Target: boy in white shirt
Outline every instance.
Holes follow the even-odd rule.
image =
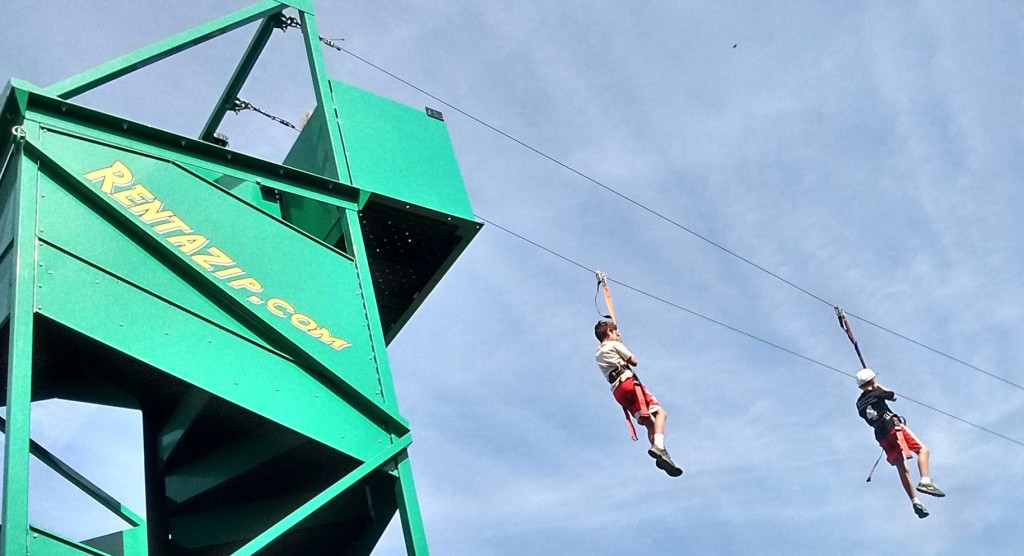
[[[601,344],[596,354],[596,361],[606,379],[612,386],[613,395],[618,403],[639,423],[647,429],[650,446],[648,453],[655,460],[657,467],[673,477],[679,477],[683,471],[672,460],[664,445],[664,434],[667,415],[655,396],[635,377],[630,367],[638,364],[637,359],[621,341],[621,335],[615,323],[603,320],[595,324],[595,334]],[[643,418],[637,392],[638,385],[650,415]]]

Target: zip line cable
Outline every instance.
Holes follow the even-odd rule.
[[[574,174],[650,214],[682,230],[797,290],[831,307],[835,305],[834,304],[809,291],[703,235],[673,219],[616,190],[593,177],[546,153],[459,108],[385,69],[363,58],[344,48],[337,48],[342,52],[385,74],[470,119]]]
[[[401,77],[337,44],[330,44],[331,47],[398,81],[543,158],[555,164],[667,223],[697,238],[788,286],[832,308],[835,304],[768,269],[700,233],[607,185],[599,180],[544,152],[442,99]],[[888,333],[957,363],[1023,391],[1024,386],[972,364],[936,348],[930,346],[852,312],[847,312],[847,315],[875,328]]]
[[[674,302],[631,285],[608,277],[608,281],[639,294],[746,337],[811,363],[849,378],[856,378],[852,374],[776,343],[685,307]],[[905,400],[1019,446],[1024,447],[1024,442],[1005,435],[921,401],[899,394]],[[520,240],[544,251],[593,275],[593,270],[579,262],[542,245],[488,219],[476,213],[476,218]]]
[[[682,230],[790,287],[830,307],[838,306],[806,289],[673,219],[618,191],[589,175],[511,135],[391,72],[341,46],[337,42],[345,39],[329,39],[319,36],[320,42],[359,61],[434,100],[530,151],[595,185],[667,223]],[[896,331],[848,311],[847,315],[875,328],[890,334],[947,359],[1022,391],[1024,386]],[[289,28],[301,28],[301,23],[295,17],[284,17],[279,28],[285,31]],[[287,126],[297,129],[295,125],[248,105],[244,108],[256,111]],[[525,241],[531,241],[520,236]]]
[[[532,152],[579,176],[635,206],[696,237],[787,285],[830,307],[836,307],[832,303],[748,259],[670,218],[606,185],[598,180],[516,138],[402,78],[338,45],[336,40],[319,37],[321,42],[360,61],[510,140]],[[819,366],[850,378],[856,378],[852,374],[735,327],[702,314],[628,284],[609,278],[610,281],[632,291],[749,338]],[[967,367],[1022,390],[1024,386],[1004,378],[852,313],[846,314],[865,323]],[[907,401],[1012,443],[1024,447],[1024,442],[1017,440],[925,403],[900,394]],[[589,273],[594,271],[578,262],[479,215],[475,215],[480,220]],[[249,105],[239,108],[253,110],[295,130],[295,125]],[[291,17],[288,26],[299,27],[298,21]]]
[[[934,348],[874,322],[847,311],[847,315],[876,328],[948,359],[1018,389],[1024,390],[1022,385],[990,372],[963,360]]]

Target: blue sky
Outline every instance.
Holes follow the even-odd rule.
[[[316,3],[322,35],[345,38],[346,48],[845,309],[1019,384],[1024,383],[1022,233],[1024,114],[1024,7],[1018,4],[747,2],[669,3],[321,2]],[[894,405],[933,451],[932,476],[949,496],[928,503],[932,516],[916,519],[892,469],[880,468],[869,485],[863,480],[878,450],[853,405],[858,392],[852,380],[615,285],[613,289],[624,340],[638,356],[643,377],[669,410],[668,447],[687,473],[675,481],[656,470],[641,443],[633,443],[593,361],[594,276],[489,226],[485,228],[389,349],[400,403],[415,432],[414,471],[430,546],[434,554],[610,554],[655,550],[668,554],[856,554],[880,550],[921,554],[1018,554],[1024,539],[1018,504],[1024,483],[1024,448],[903,400]],[[614,278],[853,374],[860,366],[830,307],[794,290],[342,53],[324,50],[331,76],[410,105],[442,108],[476,213]],[[44,86],[244,5],[249,2],[164,3],[118,0],[83,3],[14,0],[0,42],[0,78],[19,77]],[[852,321],[866,357],[884,384],[906,395],[1011,437],[1024,441],[1024,392],[856,320]],[[181,133],[197,134],[252,31],[242,30],[80,97],[83,103]],[[131,419],[93,409],[49,403],[35,411],[36,440],[69,459],[129,462],[134,455],[115,440],[84,439],[85,430],[133,442]],[[242,97],[293,122],[313,104],[297,32],[276,33]],[[234,148],[280,161],[295,134],[251,112],[224,120]],[[132,476],[84,466],[101,486],[132,500]],[[396,522],[377,553],[402,553]],[[45,500],[32,505],[46,519]]]

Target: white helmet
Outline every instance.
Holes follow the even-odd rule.
[[[862,386],[875,379],[876,375],[874,371],[869,368],[865,368],[856,373],[856,379],[858,387]]]

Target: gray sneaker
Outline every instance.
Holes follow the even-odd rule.
[[[652,446],[648,452],[655,460],[656,466],[660,469],[664,470],[669,476],[674,477],[682,476],[683,472],[672,460],[669,454],[665,449]]]
[[[926,494],[937,497],[944,497],[945,493],[941,490],[933,483],[919,483],[916,487],[916,491]]]
[[[920,518],[925,518],[930,514],[923,504],[919,502],[913,503],[913,508],[916,515]]]
[[[667,463],[659,459],[655,461],[656,467],[664,471],[671,477],[678,477],[683,474],[683,470],[679,467],[674,464],[674,462]]]

